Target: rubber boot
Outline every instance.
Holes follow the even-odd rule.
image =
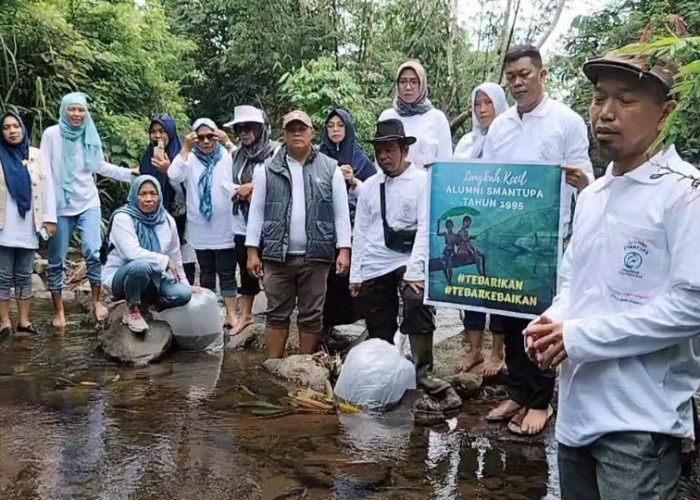
[[[437,395],[449,388],[450,384],[433,375],[433,355],[432,351],[433,343],[433,334],[422,334],[420,335],[409,335],[409,339],[413,360],[416,367],[417,385],[423,388],[429,395]]]
[[[299,329],[299,340],[300,354],[313,354],[318,351],[320,342],[322,337],[322,333],[313,333],[305,332]]]
[[[277,328],[266,326],[265,331],[265,340],[267,355],[267,359],[278,359],[283,357],[289,332],[288,328]]]

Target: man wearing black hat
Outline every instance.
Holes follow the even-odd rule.
[[[427,173],[406,160],[410,147],[417,139],[405,135],[403,123],[395,118],[378,122],[374,139],[375,157],[382,171],[365,182],[360,194],[357,207],[350,280],[351,295],[359,297],[370,337],[383,339],[391,343],[398,327],[399,292],[403,301],[403,317],[400,330],[409,337],[413,357],[417,367],[419,383],[431,393],[443,392],[449,385],[432,376],[432,341],[435,328],[434,309],[423,304],[424,275],[427,250]]]
[[[666,60],[646,61],[614,53],[585,63],[583,72],[596,87],[589,112],[595,139],[613,160],[604,175],[581,193],[574,221],[574,232],[560,271],[562,285],[552,307],[526,329],[528,352],[545,370],[561,363],[556,437],[559,443],[559,472],[562,500],[615,499],[675,499],[681,468],[682,442],[694,437],[691,399],[700,385],[700,269],[697,260],[697,245],[700,240],[700,176],[693,166],[682,160],[672,145],[657,144],[658,135],[677,104],[670,93],[677,67]]]

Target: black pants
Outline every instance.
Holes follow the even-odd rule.
[[[193,261],[192,263],[184,263],[183,266],[185,273],[187,279],[191,286],[194,286],[195,282],[196,274],[196,265]]]
[[[523,406],[534,409],[546,409],[552,401],[555,382],[555,370],[540,370],[529,358],[525,350],[522,331],[528,326],[529,320],[496,315],[491,315],[491,333],[504,333],[505,351],[505,360],[508,370],[508,386],[509,398]]]
[[[358,320],[360,316],[358,309],[357,301],[350,296],[349,289],[349,275],[341,276],[336,273],[335,265],[332,265],[327,278],[327,286],[323,317],[324,327],[328,327],[352,324]],[[336,251],[336,260],[338,256],[338,251]]]
[[[236,260],[239,268],[240,282],[240,286],[238,290],[239,295],[252,296],[257,295],[260,291],[260,287],[259,280],[248,273],[247,268],[247,248],[245,245],[246,235],[235,235],[235,246]]]
[[[228,249],[206,250],[196,250],[197,259],[200,267],[200,283],[202,287],[214,291],[216,290],[216,279],[218,274],[221,294],[222,297],[231,297],[236,296],[236,280],[235,276],[236,256],[233,248]]]
[[[409,287],[402,287],[403,278],[406,268],[404,266],[388,274],[372,279],[363,282],[360,301],[370,338],[380,338],[392,344],[398,326],[399,304],[399,292],[403,301],[403,318],[400,329],[401,333],[408,335],[431,335],[435,329],[435,309],[423,304],[423,293],[416,293]]]

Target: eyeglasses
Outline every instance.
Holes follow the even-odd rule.
[[[212,133],[210,134],[197,135],[197,139],[201,142],[210,141],[214,141],[218,139],[218,135]]]
[[[420,84],[420,80],[416,78],[402,78],[398,80],[398,84],[401,86],[406,86],[410,84],[412,87],[416,87]]]

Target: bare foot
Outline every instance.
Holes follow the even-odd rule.
[[[467,372],[484,361],[483,354],[479,351],[471,351],[466,348],[463,352],[463,356],[461,360],[457,365],[457,373],[462,372]]]
[[[93,303],[93,312],[96,322],[100,323],[106,320],[109,314],[108,310],[101,302]]]
[[[551,406],[546,409],[529,409],[521,422],[520,426],[521,434],[533,436],[538,434],[543,431],[552,415],[553,411]]]
[[[523,420],[528,412],[527,408],[524,407],[519,411],[512,417],[508,423],[508,429],[512,432],[516,434],[521,434],[522,432],[521,427]]]
[[[52,326],[54,329],[61,330],[65,329],[66,325],[66,321],[64,311],[60,310],[55,312],[52,322]]]
[[[483,369],[483,378],[489,378],[494,377],[503,371],[505,367],[505,363],[503,353],[496,353],[492,352],[488,359],[485,363]]]
[[[241,333],[248,327],[253,324],[253,320],[251,316],[251,318],[247,318],[241,317],[238,321],[234,328],[231,330],[230,335],[237,335]]]
[[[225,329],[231,330],[231,331],[236,328],[239,321],[239,319],[235,314],[233,315],[227,315],[225,318],[224,325]]]
[[[486,420],[491,421],[502,421],[511,419],[515,414],[523,408],[520,404],[512,400],[507,400],[494,409],[486,416]]]

